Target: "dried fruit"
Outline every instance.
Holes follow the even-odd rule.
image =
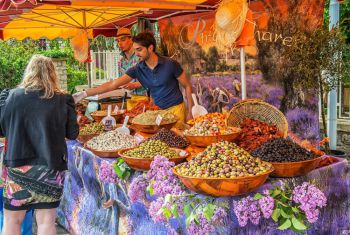
[[[241,127],[241,131],[239,136],[238,137],[235,141],[240,147],[245,149],[246,151],[250,152],[256,149],[262,145],[264,143],[270,139],[282,137],[282,135],[275,125],[270,125],[266,123],[256,120],[248,118],[245,118],[241,124],[240,127]]]
[[[145,111],[159,110],[159,107],[155,105],[152,101],[140,101],[129,111],[123,114],[123,117],[128,116],[132,118],[144,112]]]

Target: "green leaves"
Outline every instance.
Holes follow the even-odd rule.
[[[115,162],[113,163],[114,169],[115,172],[120,179],[125,179],[129,177],[131,173],[131,169],[125,164],[123,159],[121,158],[120,158]]]
[[[183,209],[183,211],[186,217],[189,217],[191,213],[191,208],[189,204],[186,204]]]
[[[304,225],[305,224],[297,219],[298,218],[293,217],[292,219],[292,223],[294,227],[298,230],[305,230],[308,228]]]
[[[163,216],[168,220],[169,220],[171,216],[171,211],[167,208],[166,207],[162,208],[163,210]]]
[[[281,214],[281,210],[277,208],[273,211],[271,218],[276,222],[277,222]]]
[[[284,230],[290,228],[292,224],[290,220],[291,219],[287,219],[286,221],[285,219],[285,222],[281,224],[278,228],[280,230]]]
[[[259,200],[259,199],[263,198],[263,195],[259,193],[258,193],[256,194],[255,194],[254,198],[255,200]]]
[[[177,204],[173,204],[171,207],[171,213],[176,217],[180,216],[179,215],[178,211],[178,207]]]
[[[154,190],[153,185],[155,182],[153,179],[150,184],[148,186],[146,190],[149,192],[150,196],[154,196]]]
[[[186,226],[189,226],[193,221],[197,224],[199,225],[200,224],[199,221],[198,216],[196,214],[192,213],[191,213],[189,217],[187,217],[186,222]]]
[[[209,222],[210,220],[211,222],[211,217],[213,216],[216,206],[210,203],[209,202],[203,210],[203,214]]]
[[[278,230],[285,230],[289,229],[297,233],[301,234],[305,233],[305,231],[309,229],[310,225],[308,221],[304,212],[299,208],[299,204],[293,202],[292,197],[293,189],[289,185],[285,184],[282,188],[278,186],[269,190],[269,194],[274,198],[275,202],[275,207],[272,213],[271,217],[274,222],[278,225]],[[255,200],[259,200],[262,195],[256,194],[254,197]]]

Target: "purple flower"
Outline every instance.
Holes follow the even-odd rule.
[[[156,200],[151,202],[150,205],[149,209],[148,211],[150,216],[155,223],[162,222],[166,222],[166,220],[160,210],[163,206],[164,202],[164,198],[160,197]]]
[[[260,209],[263,215],[263,217],[267,219],[270,218],[273,212],[274,206],[274,199],[270,196],[266,196],[260,199],[259,198],[258,204],[259,202]]]
[[[105,183],[116,183],[118,180],[118,178],[114,171],[112,164],[109,163],[105,161],[101,161],[100,170],[99,172],[100,180]]]
[[[235,214],[238,220],[239,225],[242,227],[246,226],[248,222],[249,216],[248,210],[250,202],[252,199],[249,195],[248,197],[246,197],[237,202],[234,201],[233,208]]]
[[[161,156],[156,156],[154,160],[153,160],[151,164],[151,168],[148,172],[146,177],[149,181],[150,182],[154,182],[152,186],[154,190],[154,194],[158,196],[165,196],[168,194],[179,195],[183,193],[183,190],[179,181],[177,177],[173,174],[172,169],[174,165],[174,163],[170,161],[166,158]]]
[[[199,225],[194,222],[196,221],[192,221],[188,227],[187,230],[189,234],[194,235],[199,235],[210,234],[214,232],[215,231],[215,227],[211,224],[209,222],[204,216],[202,213],[198,215]]]
[[[134,203],[138,200],[140,200],[144,199],[145,195],[145,191],[148,185],[148,181],[147,180],[143,175],[139,175],[138,177],[134,178],[130,185],[129,189],[128,194],[129,197],[131,202]]]
[[[261,213],[259,207],[259,202],[256,200],[252,199],[251,201],[250,199],[249,212],[249,218],[252,223],[256,225],[259,224],[260,219],[261,217]]]
[[[327,199],[326,198],[323,192],[322,192],[315,186],[306,182],[305,181],[302,185],[295,187],[293,191],[292,198],[293,202],[301,204],[300,205],[300,209],[304,211],[309,222],[312,223],[316,222],[318,218],[319,212],[319,208],[326,206]]]
[[[212,223],[217,224],[222,224],[223,222],[227,217],[227,213],[225,209],[221,207],[216,207],[216,208],[213,215],[212,219]]]

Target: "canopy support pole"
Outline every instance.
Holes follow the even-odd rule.
[[[335,150],[337,145],[337,88],[331,90],[328,94],[328,98],[327,119],[327,128],[329,140],[329,146],[331,150]],[[334,28],[338,27],[339,19],[339,2],[336,0],[332,0],[330,1],[329,12],[330,19],[329,22],[329,30],[332,30]]]
[[[241,77],[241,84],[242,96],[242,100],[245,100],[247,98],[246,89],[246,82],[245,65],[245,54],[244,47],[241,47],[240,50],[240,61]]]

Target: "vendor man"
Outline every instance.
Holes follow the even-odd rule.
[[[178,62],[170,58],[161,56],[155,52],[156,46],[156,41],[151,32],[143,32],[134,37],[133,38],[133,46],[136,55],[140,58],[140,62],[126,71],[126,73],[117,79],[106,83],[94,88],[89,89],[85,91],[76,93],[73,96],[76,102],[77,102],[86,97],[99,94],[116,89],[129,83],[133,79],[137,79],[142,85],[144,87],[149,90],[155,104],[164,110],[168,110],[174,114],[179,118],[179,123],[184,123],[186,118],[186,110],[182,94],[179,85],[180,84],[184,87],[188,106],[187,119],[192,119],[191,110],[193,104],[191,96],[192,90],[191,84],[185,73]]]
[[[116,39],[120,50],[122,55],[122,57],[118,62],[118,76],[120,77],[125,74],[126,71],[130,68],[138,63],[139,59],[137,55],[135,54],[133,46],[132,35],[130,29],[126,28],[119,28],[117,32],[117,36]],[[139,82],[135,79],[133,79],[130,83],[124,86],[124,88],[131,90],[133,90],[132,94],[138,95],[142,95],[145,94],[145,90]]]

